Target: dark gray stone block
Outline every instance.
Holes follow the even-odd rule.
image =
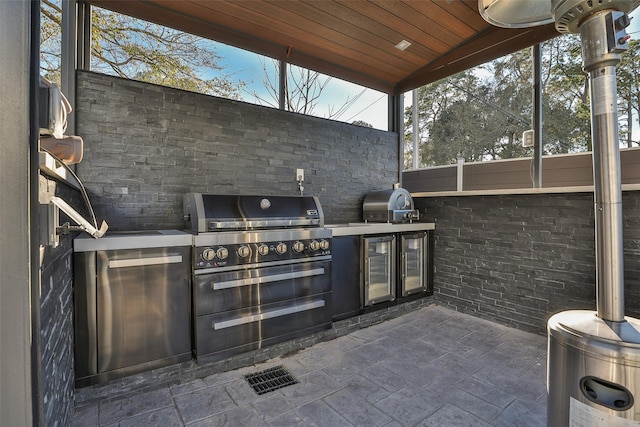
[[[319,196],[327,222],[340,223],[361,221],[361,202],[368,191],[391,187],[398,179],[397,134],[278,110],[237,101],[214,97],[78,70],[76,119],[77,131],[85,140],[84,159],[77,167],[77,172],[90,192],[98,218],[107,220],[111,230],[128,230],[182,228],[182,195],[187,192],[230,194],[296,195],[295,168],[305,168],[305,194]]]

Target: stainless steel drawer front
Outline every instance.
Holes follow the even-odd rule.
[[[223,312],[295,299],[331,291],[331,262],[318,262],[276,266],[247,270],[227,271],[205,275],[194,276],[194,311],[197,316]]]
[[[311,310],[325,306],[325,300],[317,300],[311,302],[268,311],[261,313],[248,316],[245,316],[220,322],[214,322],[212,325],[212,329],[217,330],[236,326],[254,322],[283,316],[295,313]]]
[[[325,272],[324,268],[317,268],[317,269],[298,271],[260,277],[255,277],[251,278],[218,282],[214,282],[211,286],[213,290],[217,290],[267,283],[292,279],[316,276],[323,275]]]
[[[194,303],[194,328],[195,346],[194,353],[199,361],[205,362],[219,360],[237,354],[299,337],[331,327],[331,260],[291,263],[284,265],[272,265],[248,269],[241,267],[233,271],[225,270],[203,275],[194,275],[193,287]]]

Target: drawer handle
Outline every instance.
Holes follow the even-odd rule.
[[[269,310],[262,313],[235,318],[229,320],[218,322],[212,322],[212,329],[217,330],[241,325],[254,322],[283,316],[295,313],[319,308],[325,306],[325,300],[317,300],[306,303],[278,309]]]
[[[324,268],[317,268],[315,269],[298,271],[272,275],[261,277],[257,277],[218,282],[212,282],[211,286],[213,290],[218,290],[252,285],[286,280],[291,279],[322,275],[326,272]]]
[[[165,256],[159,257],[139,258],[128,259],[114,260],[110,260],[108,264],[108,268],[134,267],[155,265],[177,263],[182,263],[182,256],[177,255],[175,256]]]

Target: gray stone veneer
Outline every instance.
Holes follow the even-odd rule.
[[[74,361],[73,294],[72,239],[78,233],[73,233],[60,236],[60,244],[56,249],[47,244],[47,205],[39,205],[39,218],[41,231],[40,294],[40,338],[39,343],[41,382],[41,401],[44,426],[65,426],[71,424],[74,408]],[[78,191],[56,181],[40,176],[40,191],[61,197],[79,210],[84,213],[83,201]],[[60,213],[60,224],[70,220],[62,213]]]
[[[416,205],[421,211],[421,217],[435,221],[434,282],[434,298],[436,303],[463,312],[529,331],[546,333],[546,322],[551,315],[569,309],[582,309],[595,310],[595,268],[593,194],[589,193],[441,197],[416,199]],[[626,315],[640,318],[640,192],[623,192],[625,288]]]
[[[299,190],[294,176],[297,167],[305,170],[304,193],[319,197],[327,221],[335,223],[361,221],[361,201],[370,190],[391,187],[398,179],[397,134],[278,110],[89,72],[78,72],[76,117],[77,134],[83,137],[85,145],[84,159],[77,167],[77,172],[91,194],[98,219],[108,221],[111,230],[182,229],[182,195],[188,191],[220,194],[297,195]]]
[[[188,191],[228,194],[297,194],[294,176],[295,168],[305,168],[305,194],[319,195],[328,223],[361,221],[361,200],[369,190],[387,187],[398,179],[395,134],[157,86],[86,72],[78,72],[77,133],[85,139],[85,160],[78,165],[78,173],[87,186],[99,220],[106,219],[112,230],[135,230],[182,227],[181,196]],[[427,300],[476,316],[518,328],[544,334],[548,317],[565,309],[595,309],[595,285],[593,196],[589,193],[551,194],[417,198],[416,203],[424,220],[435,221],[434,296]],[[640,192],[625,192],[622,200],[625,217],[625,269],[627,314],[640,318]],[[214,369],[230,369],[240,363],[251,363],[325,339],[337,330],[333,330],[225,362],[227,366],[210,366]],[[203,374],[190,363],[148,374],[144,381],[158,384]],[[109,389],[99,387],[77,390],[78,402],[88,402]],[[339,323],[338,329],[362,326],[356,322],[390,313],[383,312]],[[141,378],[133,377],[122,381],[133,386]]]

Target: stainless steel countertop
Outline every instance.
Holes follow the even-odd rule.
[[[185,246],[191,246],[193,239],[193,234],[178,230],[151,230],[147,231],[121,232],[108,232],[103,237],[96,239],[84,233],[74,239],[74,252],[84,252],[106,250],[133,249]]]
[[[116,232],[108,232],[103,237],[96,239],[84,233],[74,239],[74,252],[84,252],[106,250],[135,249],[181,246],[188,246],[192,245],[194,237],[192,233],[179,230],[150,230],[148,231]],[[333,224],[325,225],[325,228],[331,230],[333,237],[358,235],[382,234],[431,230],[435,229],[435,223],[412,222],[399,224],[389,223],[361,223]]]
[[[385,234],[390,233],[407,232],[431,230],[435,229],[435,223],[424,223],[420,222],[406,223],[373,223],[370,222],[366,223],[331,224],[325,226],[325,228],[331,229],[333,237],[356,235]]]

